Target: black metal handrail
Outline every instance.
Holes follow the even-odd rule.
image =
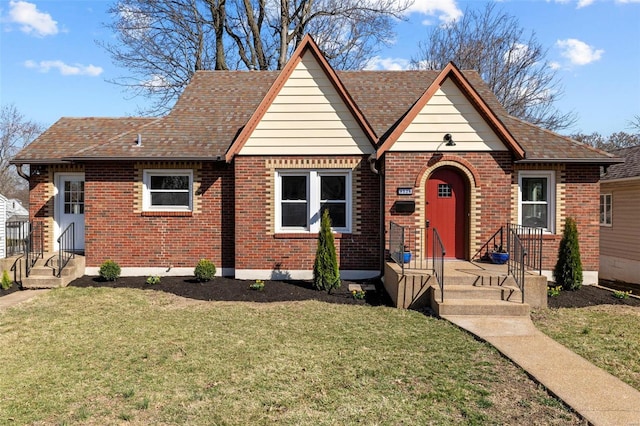
[[[26,239],[25,260],[25,276],[28,277],[31,270],[39,258],[43,258],[44,252],[44,236],[42,223],[38,222],[34,223],[30,223],[28,235]]]
[[[444,300],[444,259],[446,252],[444,246],[438,233],[436,228],[433,228],[433,237],[432,258],[433,272],[439,286],[440,290],[441,298],[441,302],[445,301]]]
[[[20,289],[22,289],[22,257],[24,256],[19,256],[14,262],[10,269],[10,272],[13,272],[13,281],[17,284]]]
[[[495,251],[502,251],[504,248],[504,244],[503,227],[500,227],[485,243],[475,254],[472,259],[479,259],[483,261],[490,261],[490,252]]]
[[[514,224],[510,224],[507,226],[515,232],[522,244],[527,254],[525,261],[525,267],[533,270],[537,270],[540,276],[542,269],[542,252],[543,242],[542,238],[543,232],[543,228],[525,226]]]
[[[518,235],[516,227],[510,227],[508,228],[507,251],[509,253],[508,268],[508,274],[513,276],[521,293],[523,304],[525,300],[525,259],[527,256],[527,252]]]
[[[59,249],[58,266],[58,270],[57,277],[60,277],[63,269],[68,263],[70,259],[74,258],[75,254],[75,231],[74,222],[70,223],[57,240]]]

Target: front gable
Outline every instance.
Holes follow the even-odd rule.
[[[235,155],[355,155],[372,154],[375,150],[374,141],[376,137],[337,76],[320,53],[309,36],[297,50],[256,111],[227,153],[227,162]]]
[[[455,65],[451,62],[440,74],[397,124],[387,137],[382,142],[377,152],[378,159],[387,151],[411,151],[415,152],[454,151],[512,151],[517,159],[524,158],[524,151],[506,127]],[[450,135],[456,144],[448,146],[444,140],[444,135]]]

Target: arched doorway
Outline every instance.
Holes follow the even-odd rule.
[[[426,218],[430,229],[436,228],[443,242],[446,252],[446,258],[467,259],[466,247],[468,223],[468,185],[467,180],[456,168],[444,167],[435,170],[429,177],[426,184]],[[431,255],[431,234],[426,251]]]

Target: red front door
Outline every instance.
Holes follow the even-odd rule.
[[[436,228],[445,248],[447,258],[465,259],[466,223],[466,188],[465,179],[455,169],[439,168],[428,178],[426,192],[427,198],[426,217],[429,222],[429,236],[427,252],[431,255],[432,247],[432,230]]]

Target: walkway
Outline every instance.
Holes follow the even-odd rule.
[[[49,290],[25,290],[23,291],[16,291],[7,295],[0,297],[0,311],[2,310],[18,304],[22,302],[30,299],[36,296],[44,293]]]
[[[588,362],[583,358],[551,339],[536,328],[530,318],[525,317],[442,316],[447,320],[479,337],[492,345],[579,414],[592,425],[640,425],[640,392],[610,374]]]

